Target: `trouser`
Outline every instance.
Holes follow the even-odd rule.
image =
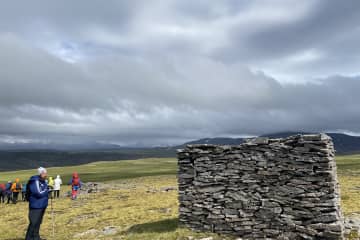
[[[7,200],[7,204],[9,204],[12,199],[12,194],[8,192],[9,193],[6,193]]]
[[[78,187],[73,187],[72,190],[72,198],[73,200],[77,198],[78,191]]]
[[[5,192],[1,192],[0,195],[0,203],[5,203],[5,194],[6,196]]]
[[[27,200],[25,198],[26,192],[22,192],[22,201],[23,201]]]
[[[54,198],[59,198],[60,194],[60,190],[54,190]]]
[[[19,192],[13,192],[13,199],[12,199],[14,204],[16,204],[18,200],[18,198]]]
[[[52,199],[53,197],[53,187],[49,187],[49,191],[48,195],[49,199]]]
[[[30,222],[27,231],[25,240],[38,240],[42,239],[40,237],[39,231],[40,233],[40,228],[43,218],[44,214],[46,209],[29,209],[29,220]]]

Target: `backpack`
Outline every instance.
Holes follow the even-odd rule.
[[[31,191],[29,185],[30,187],[29,183],[30,185],[30,179],[27,184],[25,195],[25,201],[29,202],[31,194]]]
[[[79,186],[80,185],[80,181],[79,177],[75,177],[77,178],[73,178],[72,185],[75,186]]]
[[[22,187],[20,183],[16,183],[16,188],[14,188],[18,191],[19,191],[23,188]]]

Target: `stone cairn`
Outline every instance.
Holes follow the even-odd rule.
[[[343,221],[340,209],[340,200],[334,155],[334,149],[332,139],[324,133],[314,135],[297,135],[282,139],[255,138],[237,146],[201,145],[189,145],[184,149],[178,150],[179,212],[179,218],[181,225],[200,231],[208,231],[239,236],[243,239],[322,239],[326,240],[343,239]]]

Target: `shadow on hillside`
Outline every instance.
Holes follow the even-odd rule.
[[[135,225],[128,229],[127,232],[128,233],[135,233],[154,232],[158,233],[174,231],[178,226],[178,218],[174,218],[172,219],[167,219],[159,221],[146,223]]]

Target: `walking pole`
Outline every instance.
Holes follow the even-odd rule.
[[[52,227],[52,239],[54,239],[55,233],[55,227],[54,214],[53,203],[53,199],[51,196],[51,202],[50,200],[51,204],[51,211]]]

